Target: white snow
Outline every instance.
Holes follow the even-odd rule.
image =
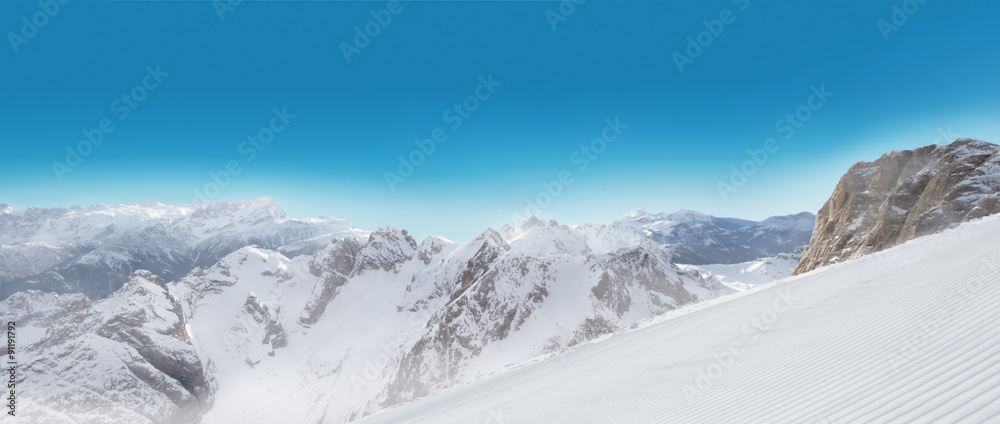
[[[916,239],[894,248],[726,297],[678,309],[637,328],[556,356],[377,413],[362,423],[623,423],[714,422],[819,423],[864,422],[996,422],[1000,419],[1000,328],[995,324],[1000,312],[1000,215],[965,224],[944,233]]]
[[[744,291],[764,284],[768,284],[780,279],[790,277],[801,256],[801,250],[793,253],[785,253],[774,256],[736,264],[680,265],[682,269],[698,271],[706,279],[714,279],[724,285],[737,291]]]

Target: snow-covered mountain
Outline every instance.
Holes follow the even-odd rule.
[[[180,279],[197,266],[210,266],[230,252],[249,245],[278,250],[288,257],[314,253],[336,239],[351,237],[363,241],[369,232],[354,228],[349,222],[331,217],[289,219],[281,208],[268,198],[238,202],[204,203],[181,205],[147,202],[123,205],[101,204],[86,208],[27,208],[16,210],[0,204],[0,300],[18,291],[33,290],[60,293],[82,293],[93,299],[105,298],[119,288],[134,270],[145,269],[169,281]],[[715,217],[691,211],[652,215],[638,209],[609,224],[589,224],[550,227],[547,223],[532,217],[522,227],[542,226],[527,237],[517,234],[518,229],[507,226],[499,231],[522,250],[529,249],[530,239],[538,239],[540,244],[565,253],[607,252],[644,243],[650,248],[663,247],[675,262],[695,264],[738,263],[790,251],[805,244],[811,231],[814,216],[808,213],[772,218],[759,222]]]
[[[663,249],[676,263],[691,264],[735,264],[792,251],[807,244],[815,221],[815,215],[805,212],[793,215],[772,217],[760,222],[731,218],[720,218],[698,212],[683,210],[671,213],[650,214],[641,209],[636,209],[609,224],[597,224],[591,223],[571,226],[561,225],[554,221],[544,221],[532,216],[516,228],[505,225],[499,232],[516,248],[528,253],[543,254],[542,248],[551,248],[563,253],[588,252],[606,253],[630,246],[642,244],[649,247]]]
[[[841,179],[829,199],[819,212],[813,237],[794,273],[803,273],[822,266],[855,258],[890,247],[917,237],[937,232],[959,223],[1000,212],[1000,146],[983,141],[970,139],[959,139],[947,146],[931,145],[912,150],[889,152],[873,162],[860,162],[851,167]]]
[[[612,226],[629,227],[639,230],[648,238],[668,249],[675,262],[687,264],[735,264],[790,251],[807,245],[811,236],[816,216],[808,212],[785,216],[777,216],[758,222],[729,218],[720,218],[684,209],[673,213],[652,215],[641,209],[637,209],[615,221]]]
[[[781,253],[774,256],[736,264],[686,265],[681,265],[682,269],[697,271],[707,280],[713,280],[725,286],[738,291],[743,291],[791,276],[794,268],[800,260],[803,250],[799,248],[791,252]]]
[[[62,295],[32,291],[15,293],[0,303],[5,320],[15,321],[19,363],[17,371],[18,419],[28,422],[127,422],[184,423],[197,421],[212,405],[216,384],[211,372],[212,364],[199,355],[177,298],[171,295],[165,282],[147,271],[136,271],[122,288],[107,298],[94,303],[80,293]]]
[[[1000,334],[995,323],[1000,295],[1000,216],[990,216],[877,253],[711,301],[689,305],[609,337],[463,385],[366,417],[361,424],[558,423],[709,423],[732,422],[777,423],[995,423],[1000,416]]]
[[[178,280],[196,266],[207,266],[239,248],[254,244],[270,248],[283,248],[288,255],[312,253],[334,237],[367,237],[367,232],[353,228],[349,222],[331,217],[296,219],[288,218],[280,207],[268,198],[237,202],[199,203],[180,205],[151,202],[123,205],[101,204],[86,208],[27,208],[16,210],[0,204],[0,298],[28,289],[60,293],[83,293],[93,299],[105,298],[119,288],[134,270],[145,269],[168,280]]]
[[[334,218],[291,220],[270,200],[180,206],[151,203],[60,209],[0,207],[0,272],[20,277],[4,285],[0,316],[18,323],[20,410],[28,421],[169,423],[288,422],[347,423],[370,417],[375,422],[489,422],[516,409],[514,422],[683,421],[754,414],[762,421],[807,421],[788,399],[806,402],[838,419],[870,421],[886,414],[909,414],[896,404],[860,406],[843,378],[870,379],[865,397],[907,389],[944,396],[941,401],[914,396],[903,401],[949,418],[946,405],[973,404],[961,413],[979,414],[997,398],[986,346],[998,345],[989,335],[945,341],[930,354],[919,354],[919,347],[889,345],[911,320],[932,319],[923,329],[949,325],[939,317],[953,313],[970,322],[986,322],[994,297],[983,285],[998,278],[994,248],[1000,218],[989,217],[867,257],[788,279],[814,227],[818,229],[804,255],[836,249],[851,259],[872,249],[856,249],[843,224],[859,209],[881,211],[850,230],[888,227],[913,237],[951,222],[990,214],[996,194],[995,145],[960,140],[944,153],[897,154],[858,169],[817,216],[804,213],[755,222],[684,211],[654,215],[638,209],[608,224],[565,225],[531,216],[519,225],[485,230],[462,244],[431,236],[419,242],[406,231],[388,225],[368,233]],[[954,375],[935,374],[921,383],[872,368],[872,355],[840,361],[854,353],[843,346],[865,346],[918,379],[939,366],[957,370]],[[933,307],[956,281],[976,281],[979,292],[942,314]],[[736,369],[733,387],[712,390],[737,360],[754,365]],[[903,223],[886,221],[885,205],[909,208]],[[767,348],[747,355],[731,350],[733,339]],[[955,354],[986,367],[957,369]],[[955,394],[958,386],[981,390],[968,399]],[[689,403],[661,394],[668,383]],[[970,333],[980,326],[971,324],[948,331]],[[132,269],[146,265],[171,278]],[[441,401],[463,401],[444,412]],[[830,332],[837,344],[816,342]],[[675,317],[647,330],[649,321]],[[787,315],[793,324],[772,324]],[[774,291],[792,285],[796,294]],[[687,375],[691,390],[679,387]],[[414,406],[385,409],[416,400]],[[962,269],[987,270],[980,276]],[[842,322],[857,324],[844,332]]]
[[[632,213],[609,224],[564,225],[531,217],[516,227],[486,230],[462,244],[431,236],[419,243],[408,232],[388,225],[368,233],[335,219],[290,220],[268,199],[248,202],[181,206],[154,204],[99,206],[88,209],[6,211],[8,248],[21,253],[45,245],[64,257],[48,268],[64,271],[85,262],[81,259],[130,245],[114,267],[100,260],[98,269],[125,272],[147,253],[169,273],[190,265],[189,273],[170,283],[148,271],[133,271],[122,288],[94,301],[79,293],[18,292],[0,303],[0,314],[15,317],[23,333],[25,371],[23,409],[35,421],[100,417],[118,422],[188,422],[203,416],[205,422],[350,422],[384,408],[504,370],[508,366],[566,350],[632,326],[636,322],[732,292],[742,287],[703,269],[674,264],[679,251],[721,255],[731,253],[736,239],[747,243],[739,253],[783,249],[812,215],[773,218],[761,223],[712,217],[690,212],[655,215]],[[704,232],[730,244],[684,249],[684,244]],[[75,369],[73,378],[57,378],[66,369]],[[229,251],[221,259],[205,264],[214,255]],[[173,269],[165,258],[182,258]],[[17,256],[4,256],[22,266]],[[777,278],[781,272],[756,279]]]
[[[415,399],[446,387],[502,370],[506,365],[563,350],[674,309],[731,292],[727,287],[675,266],[663,249],[649,241],[600,254],[587,247],[569,249],[572,239],[551,239],[548,246],[527,246],[520,242],[563,227],[553,223],[532,228],[532,220],[518,227],[520,238],[509,240],[489,228],[463,244],[431,236],[418,244],[406,231],[387,226],[372,232],[364,243],[353,237],[336,239],[314,254],[288,258],[278,251],[252,247],[238,249],[210,267],[198,267],[177,283],[167,283],[147,272],[135,272],[123,289],[104,299],[92,302],[80,294],[18,293],[0,303],[0,311],[14,311],[20,326],[35,335],[21,340],[27,359],[25,386],[40,389],[22,396],[23,410],[40,421],[65,415],[79,419],[108,414],[120,422],[180,422],[207,411],[205,422],[351,421],[390,405]],[[54,371],[68,367],[78,370],[72,379],[60,381]],[[69,396],[74,387],[91,395]],[[105,385],[102,381],[131,382]]]

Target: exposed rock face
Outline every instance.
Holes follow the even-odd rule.
[[[960,139],[947,146],[932,145],[912,150],[890,152],[873,162],[860,162],[851,167],[838,184],[830,198],[818,213],[811,241],[793,274],[800,274],[822,266],[847,260],[888,248],[914,238],[938,232],[954,224],[1000,212],[998,197],[1000,190],[1000,146],[978,140]]]
[[[59,295],[31,291],[15,295],[0,303],[3,311],[14,311],[21,331],[29,335],[28,340],[22,340],[24,362],[18,383],[21,389],[22,418],[29,422],[62,422],[68,417],[100,417],[101,422],[152,423],[186,423],[199,421],[202,414],[212,406],[216,384],[192,344],[180,301],[171,295],[164,280],[146,271],[136,271],[119,291],[104,300],[92,302],[82,295]],[[50,327],[40,339],[31,338],[32,328],[39,329],[43,326]]]
[[[208,267],[197,267],[179,281],[167,284],[147,271],[137,272],[123,288],[103,300],[93,301],[81,294],[63,295],[33,291],[15,294],[0,303],[0,314],[16,316],[26,348],[24,410],[39,414],[29,421],[50,422],[65,416],[78,422],[195,422],[203,414],[206,422],[351,422],[375,411],[501,370],[507,366],[568,349],[684,305],[713,298],[732,291],[719,282],[673,263],[677,245],[654,239],[654,235],[695,237],[687,228],[714,230],[712,226],[685,225],[702,219],[689,213],[661,219],[574,226],[530,218],[516,228],[488,229],[462,244],[431,236],[419,244],[404,230],[386,225],[362,239],[350,235],[332,239],[319,251],[290,258],[280,252],[255,246],[242,247]],[[787,234],[801,233],[801,222],[813,219],[809,214],[754,223],[725,221],[758,247],[768,249],[766,239],[781,243]]]
[[[443,387],[474,379],[485,364],[510,354],[515,348],[503,348],[509,343],[531,344],[536,348],[519,359],[560,350],[624,328],[639,319],[655,316],[684,305],[714,297],[727,291],[721,284],[704,280],[697,272],[684,272],[672,263],[667,250],[649,241],[633,247],[621,246],[612,252],[598,255],[589,249],[585,234],[552,221],[544,222],[531,217],[516,229],[505,228],[506,236],[489,229],[456,249],[440,267],[455,271],[434,274],[447,301],[430,319],[422,335],[401,358],[379,401],[379,408],[419,398]],[[539,240],[548,240],[548,246],[540,246]],[[432,298],[423,304],[435,303]]]
[[[328,303],[335,297],[339,290],[348,280],[356,264],[356,259],[361,247],[355,239],[340,239],[332,242],[313,257],[310,263],[310,272],[315,276],[320,277],[320,281],[314,287],[313,292],[301,314],[299,322],[305,325],[314,325],[323,314]]]
[[[252,367],[261,361],[264,354],[271,357],[275,356],[275,350],[287,346],[287,338],[284,328],[277,318],[281,310],[273,310],[267,305],[260,301],[254,293],[250,293],[237,318],[237,323],[232,329],[237,334],[248,340],[259,342],[250,346],[259,348],[255,350],[247,349],[247,364]]]
[[[310,263],[310,271],[313,275],[321,277],[299,319],[299,324],[312,325],[322,316],[328,303],[336,296],[339,290],[350,278],[364,273],[370,270],[380,270],[397,272],[400,265],[413,258],[419,248],[416,241],[405,231],[392,226],[384,226],[369,235],[368,242],[361,246],[355,239],[342,239],[336,240],[315,255]]]

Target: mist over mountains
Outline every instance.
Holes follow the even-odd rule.
[[[89,208],[15,209],[0,204],[0,261],[4,298],[0,314],[17,323],[24,363],[18,385],[24,388],[20,410],[32,421],[72,420],[135,423],[230,422],[353,422],[387,409],[534,363],[564,360],[578,352],[600,359],[604,342],[666,314],[692,314],[677,337],[693,346],[740,328],[716,327],[729,314],[743,314],[741,301],[801,280],[827,314],[842,310],[824,303],[843,298],[847,307],[871,312],[872,303],[858,278],[880,265],[879,281],[889,281],[872,294],[923,303],[910,299],[886,278],[905,269],[913,254],[934,255],[933,239],[954,247],[968,239],[986,253],[996,220],[976,223],[946,237],[922,238],[996,213],[1000,174],[997,145],[964,138],[950,144],[892,153],[850,168],[818,217],[807,212],[759,221],[721,218],[686,210],[652,215],[639,208],[610,223],[568,225],[532,216],[516,226],[485,229],[465,242],[455,242],[434,235],[418,241],[404,229],[388,225],[367,232],[333,217],[291,219],[270,199],[179,206],[152,202]],[[660,351],[671,348],[674,338],[614,344],[625,351]],[[893,260],[879,265],[870,255],[904,244],[905,249],[881,256]],[[947,258],[949,269],[962,268],[955,254]],[[850,280],[823,277],[829,269]],[[892,309],[904,315],[925,306]],[[710,300],[716,312],[698,308]],[[806,276],[788,278],[795,267]],[[994,268],[980,267],[988,280]]]
[[[291,219],[268,198],[244,201],[180,206],[150,202],[132,205],[98,205],[85,209],[2,208],[4,273],[2,311],[21,324],[21,343],[31,349],[32,360],[23,376],[26,387],[58,387],[26,398],[26,409],[38,420],[56,419],[45,410],[77,417],[95,413],[123,422],[188,422],[202,416],[243,416],[244,420],[347,421],[501,370],[503,366],[557,353],[679,307],[734,292],[744,259],[777,254],[800,246],[809,238],[813,216],[807,213],[755,222],[682,211],[670,214],[648,214],[638,209],[609,224],[565,225],[531,216],[518,226],[486,230],[462,244],[432,236],[418,242],[405,230],[386,225],[369,233],[334,217]],[[302,399],[266,411],[246,407],[242,381],[249,376],[266,380],[268,397],[294,393]],[[722,260],[734,266],[732,278],[676,263],[679,257],[700,263]],[[112,390],[99,382],[108,378],[118,381]],[[786,260],[777,273],[787,275],[792,267]],[[72,376],[50,371],[74,368]],[[323,393],[314,402],[306,393]],[[767,275],[755,285],[778,277]]]
[[[210,266],[226,255],[242,247],[254,245],[267,249],[275,249],[290,257],[314,253],[335,239],[353,238],[363,242],[370,232],[355,228],[348,221],[331,217],[292,219],[268,197],[247,201],[181,205],[150,202],[127,205],[100,204],[86,208],[27,208],[16,210],[0,204],[0,298],[28,289],[59,293],[82,293],[93,299],[105,298],[119,288],[134,270],[148,270],[168,281],[176,281],[198,266]],[[665,248],[675,262],[696,264],[737,263],[792,250],[808,242],[814,216],[808,213],[785,217],[776,217],[760,222],[714,217],[690,211],[653,215],[637,210],[609,224],[582,224],[577,233],[601,232],[600,238],[634,242],[646,239]],[[518,228],[523,230],[542,222],[531,216]],[[567,234],[568,239],[554,242],[569,243],[578,234]],[[505,225],[505,231],[512,235],[516,230]]]
[[[0,205],[0,297],[5,298],[14,292],[31,289],[59,293],[82,293],[94,299],[104,298],[120,288],[132,272],[139,269],[148,270],[169,281],[179,279],[198,266],[210,266],[226,255],[244,246],[257,245],[267,248],[282,248],[290,256],[314,252],[335,237],[365,238],[368,232],[354,228],[349,222],[331,217],[296,219],[288,218],[283,210],[268,198],[238,202],[202,203],[183,205],[149,202],[127,205],[100,204],[85,208],[26,208],[15,211],[7,205]]]

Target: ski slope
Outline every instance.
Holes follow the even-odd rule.
[[[743,292],[677,310],[632,329],[520,367],[371,415],[362,423],[704,423],[1000,422],[1000,253],[1000,215],[965,224],[943,233],[914,240],[892,249]]]

